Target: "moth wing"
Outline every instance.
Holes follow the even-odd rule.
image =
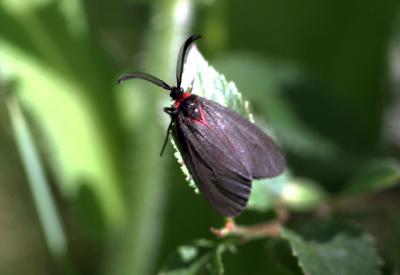
[[[261,178],[272,177],[281,173],[285,168],[285,159],[271,138],[260,129],[249,121],[238,114],[213,101],[198,97],[199,107],[203,112],[205,121],[201,122],[184,116],[182,112],[178,113],[176,120],[176,131],[179,143],[183,147],[181,151],[185,162],[199,190],[212,206],[225,216],[234,217],[241,213],[247,204],[251,189],[251,180]]]
[[[273,140],[259,128],[254,124],[237,113],[213,101],[202,98],[204,108],[207,114],[210,113],[214,116],[214,120],[217,120],[219,125],[223,125],[224,132],[228,139],[230,139],[236,149],[241,151],[240,154],[242,161],[247,167],[251,174],[251,177],[255,179],[273,177],[282,173],[286,166],[285,159],[284,157]],[[211,112],[206,110],[212,110]]]
[[[176,132],[179,143],[182,148],[181,152],[187,167],[201,193],[212,206],[219,212],[225,216],[232,217],[239,215],[244,209],[247,203],[251,189],[251,180],[250,173],[237,156],[238,152],[233,152],[231,147],[227,144],[222,131],[218,129],[211,130],[208,128],[212,122],[208,121],[208,126],[202,125],[183,117],[183,115],[178,115],[176,122]]]

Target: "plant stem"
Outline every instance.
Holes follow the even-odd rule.
[[[136,126],[134,152],[131,152],[134,157],[134,176],[135,182],[130,183],[132,188],[129,200],[129,216],[128,229],[122,240],[123,250],[119,251],[120,255],[110,273],[115,274],[148,274],[155,270],[154,262],[158,245],[163,222],[162,211],[165,198],[165,192],[163,188],[165,175],[163,161],[159,156],[159,152],[165,129],[158,124],[161,113],[160,102],[161,98],[166,99],[165,93],[161,93],[159,89],[144,84],[136,92],[146,95],[141,103],[142,107],[141,120]],[[190,12],[190,0],[168,0],[156,2],[156,12],[152,18],[152,24],[147,43],[145,69],[161,78],[169,79],[174,71],[175,62],[180,43],[189,25],[190,18],[186,12]]]
[[[36,209],[50,255],[58,265],[59,271],[63,274],[70,274],[72,266],[68,258],[68,250],[67,241],[60,216],[51,192],[49,183],[46,176],[32,136],[20,107],[17,101],[13,96],[9,96],[7,100],[7,105],[10,115],[16,141],[24,169],[27,175],[27,179],[32,196],[35,209]]]
[[[277,208],[277,219],[264,223],[246,226],[237,225],[232,218],[228,218],[224,227],[220,229],[212,228],[210,230],[213,234],[221,238],[230,237],[228,236],[240,237],[244,239],[244,240],[248,240],[269,237],[277,237],[279,234],[281,226],[288,220],[289,214],[286,209],[282,208]]]

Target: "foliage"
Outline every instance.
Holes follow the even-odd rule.
[[[0,3],[0,221],[0,274],[217,274],[397,274],[400,270],[400,221],[398,217],[400,175],[398,137],[398,64],[387,56],[397,56],[400,48],[390,45],[398,35],[395,19],[399,10],[399,2],[392,0],[347,3],[344,10],[341,4],[315,0],[280,2],[259,1],[249,5],[241,1],[127,1],[33,0],[21,1],[5,0]],[[193,82],[194,92],[217,101],[249,118],[271,135],[284,151],[288,162],[288,170],[279,177],[254,182],[248,209],[237,220],[237,230],[221,238],[209,234],[209,228],[222,223],[222,218],[186,185],[178,166],[184,167],[177,152],[178,164],[168,146],[163,158],[158,157],[168,120],[161,107],[171,105],[166,92],[136,80],[117,87],[115,80],[120,73],[130,71],[147,71],[173,85],[176,54],[184,38],[193,31],[203,35],[188,56],[183,82],[185,88]],[[266,223],[275,229],[263,234],[256,234],[250,229]]]
[[[381,259],[378,255],[371,236],[364,232],[362,228],[352,225],[348,225],[339,221],[320,222],[308,226],[303,236],[284,227],[280,231],[279,237],[287,241],[291,247],[293,255],[298,259],[298,263],[305,274],[380,274]],[[290,169],[282,175],[272,179],[253,181],[253,189],[247,209],[265,211],[282,206],[296,210],[309,210],[317,207],[327,199],[326,193],[316,183],[292,177]],[[197,50],[193,49],[187,58],[186,79],[192,81],[193,90],[198,94],[214,100],[252,119],[253,115],[249,111],[249,103],[243,100],[234,83],[226,81],[224,76],[218,74],[212,67],[208,66]],[[222,274],[223,267],[215,266],[215,262],[220,263],[215,257],[221,258],[226,244],[214,244],[210,241],[200,240],[192,244],[179,247],[175,256],[175,261],[171,261],[166,268],[165,274],[201,274],[205,270],[211,274]],[[377,161],[372,161],[358,171],[351,182],[350,189],[342,193],[351,195],[383,190],[399,183],[400,168],[396,161],[389,159]],[[176,155],[191,186],[194,186],[180,155],[178,150]]]

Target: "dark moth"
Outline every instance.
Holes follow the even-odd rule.
[[[181,87],[183,68],[186,55],[192,42],[201,37],[193,34],[186,40],[179,53],[178,58],[176,75],[177,79],[177,85],[172,87],[163,81],[147,73],[139,72],[125,74],[118,79],[119,83],[132,78],[140,78],[151,82],[169,91],[171,98],[175,101],[172,107],[163,108],[165,112],[171,116],[171,120],[162,150],[164,150],[168,137],[169,131],[173,131],[184,161],[200,192],[217,211],[228,217],[238,216],[244,209],[250,196],[252,179],[273,177],[283,172],[285,168],[285,159],[271,138],[252,123],[237,113],[232,111],[216,102],[191,93],[192,87],[185,91]]]

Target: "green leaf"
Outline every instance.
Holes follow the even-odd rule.
[[[310,181],[293,178],[288,171],[284,174],[274,178],[253,181],[252,191],[247,208],[252,210],[265,211],[271,209],[277,201],[285,203],[289,207],[300,210],[310,209],[321,202],[325,197],[324,192],[315,184]],[[185,73],[183,77],[183,87],[189,87],[191,84],[196,94],[213,100],[247,117],[250,121],[254,122],[253,116],[249,110],[249,102],[244,100],[241,94],[233,82],[228,82],[225,78],[206,62],[198,50],[194,47],[189,54],[185,68]],[[181,168],[191,186],[198,192],[198,191],[183,161],[176,143],[173,141],[176,151],[175,155],[181,165]]]
[[[252,210],[265,211],[271,209],[276,202],[284,203],[289,207],[300,210],[309,209],[320,203],[325,198],[325,194],[316,184],[306,180],[293,178],[288,171],[284,174],[274,178],[253,181],[252,191],[247,208]],[[228,82],[224,76],[218,72],[206,62],[195,46],[189,53],[185,67],[185,73],[183,76],[183,87],[187,88],[192,85],[195,93],[199,95],[215,101],[247,117],[250,121],[254,122],[253,116],[250,110],[249,102],[244,100],[241,94],[233,82]],[[175,155],[179,162],[189,184],[198,192],[194,182],[183,162],[182,156],[179,152],[178,144],[172,140],[172,142],[176,151]],[[266,128],[270,136],[274,136],[270,129]]]
[[[285,149],[301,156],[310,156],[324,160],[331,159],[338,154],[338,149],[334,142],[321,134],[315,129],[311,127],[298,115],[297,111],[288,99],[284,88],[289,83],[294,83],[303,77],[298,68],[291,64],[274,60],[265,59],[265,57],[246,53],[235,52],[218,58],[215,62],[217,68],[224,72],[230,78],[234,79],[237,85],[254,103],[254,108],[267,117],[269,123],[273,128],[280,142],[284,145]]]
[[[101,216],[104,216],[107,226],[118,226],[122,223],[126,213],[123,203],[124,198],[119,186],[119,175],[114,163],[115,159],[104,131],[93,103],[85,96],[89,93],[80,83],[69,78],[34,56],[20,50],[0,37],[0,61],[5,79],[13,79],[17,83],[15,91],[23,107],[27,109],[35,122],[38,126],[47,151],[47,156],[61,192],[68,199],[76,198],[83,189],[87,189],[93,192],[95,198],[101,208]]]
[[[273,187],[283,186],[286,182],[281,178],[284,176],[279,176],[271,179],[261,180],[256,180],[252,182],[252,192],[247,205],[245,209],[249,209],[259,211],[266,211],[272,209],[274,205],[274,201],[277,201],[277,196],[274,192]]]
[[[310,225],[301,233],[297,233],[291,230],[283,228],[281,231],[281,237],[287,240],[291,247],[293,255],[298,258],[298,263],[305,274],[312,275],[318,275],[322,274],[327,275],[376,275],[380,274],[380,268],[382,261],[377,252],[371,236],[364,232],[360,227],[350,224],[336,224],[331,222]]]
[[[243,100],[242,95],[241,95],[233,82],[228,82],[223,75],[219,74],[214,68],[210,66],[198,50],[197,47],[193,47],[189,53],[185,65],[185,71],[182,80],[182,87],[186,88],[192,86],[194,91],[197,95],[202,96],[217,102],[243,115],[253,122],[254,122],[252,115],[249,111],[249,103]],[[178,144],[174,141],[175,135],[173,130],[173,135],[172,143],[175,149],[175,156],[180,164],[182,172],[183,172],[190,186],[194,188],[196,193],[198,193],[197,188],[187,168],[184,164],[183,159],[179,151]]]
[[[293,177],[285,185],[280,195],[280,200],[287,206],[291,209],[301,211],[305,211],[313,209],[319,205],[325,200],[327,196],[325,192],[318,184],[313,181],[309,179]]]
[[[195,46],[189,53],[185,67],[185,74],[183,75],[182,86],[186,88],[192,85],[194,92],[199,95],[215,101],[239,113],[254,123],[253,115],[249,112],[249,102],[244,100],[241,94],[233,82],[228,82],[225,77],[207,63]],[[265,189],[269,189],[265,185],[271,186],[276,184],[270,182],[282,182],[282,177],[277,177],[277,178],[256,182],[250,198],[250,208],[260,210],[269,209],[272,203],[268,200],[269,196],[265,196]],[[176,151],[175,155],[181,165],[181,169],[185,175],[188,182],[195,190],[197,194],[198,191],[193,180],[188,171],[187,167],[184,165],[183,160],[176,142],[173,139],[172,142]]]
[[[203,239],[194,241],[191,245],[183,245],[177,248],[177,251],[172,256],[160,273],[160,274],[173,275],[209,274],[221,275],[224,274],[224,269],[222,259],[222,255],[229,246],[226,244],[217,244],[211,241]]]
[[[27,177],[29,186],[42,228],[49,250],[53,257],[57,258],[66,256],[67,252],[67,241],[59,213],[51,191],[49,182],[45,174],[43,166],[36,148],[35,143],[18,102],[12,95],[6,100],[9,111],[17,145]]]
[[[343,193],[347,195],[351,195],[369,192],[375,192],[390,188],[391,187],[400,183],[400,166],[397,160],[391,159],[384,159],[380,160],[375,160],[371,161],[358,171],[354,177],[350,182],[347,189]]]
[[[210,66],[195,46],[190,52],[189,52],[185,66],[185,72],[183,76],[182,83],[182,87],[189,87],[193,82],[193,90],[197,95],[202,96],[217,102],[239,113],[253,121],[252,116],[249,110],[249,103],[243,99],[242,95],[238,90],[235,84],[231,81],[226,80],[225,76],[216,71],[212,66]]]
[[[266,211],[272,209],[275,204],[278,203],[287,207],[293,210],[304,211],[312,209],[320,204],[326,198],[326,194],[322,188],[313,181],[306,179],[298,178],[291,176],[289,172],[285,172],[285,173],[275,178],[253,181],[252,186],[252,194],[248,203],[247,209],[250,209],[260,211]]]

